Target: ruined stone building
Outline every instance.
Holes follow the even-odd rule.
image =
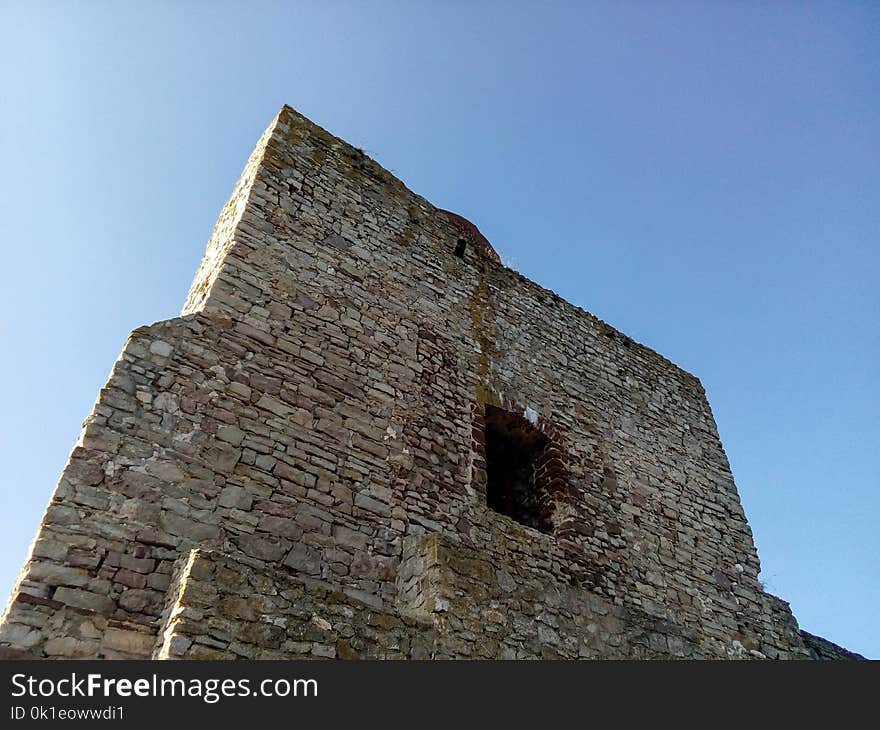
[[[470,222],[427,203],[368,157],[285,106],[263,134],[217,223],[180,317],[137,328],[130,335],[63,471],[4,615],[0,637],[7,656],[115,658],[796,658],[849,656],[844,649],[800,631],[786,603],[762,591],[757,553],[700,380],[589,314],[502,265],[493,248]]]

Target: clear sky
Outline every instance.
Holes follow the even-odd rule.
[[[0,420],[0,591],[9,590],[78,430],[131,329],[178,314],[215,219],[257,138],[284,102],[359,147],[436,205],[461,213],[476,223],[510,265],[696,374],[706,388],[755,537],[768,590],[790,601],[802,627],[880,659],[880,528],[880,384],[880,252],[880,4],[872,2],[360,2],[45,2],[0,0],[0,205],[4,270],[0,299],[0,381],[5,414]]]

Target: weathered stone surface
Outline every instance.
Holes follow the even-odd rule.
[[[170,356],[173,350],[172,346],[168,343],[160,340],[156,340],[150,344],[149,351],[161,357],[166,357]]]
[[[241,551],[247,555],[273,564],[278,562],[285,554],[290,546],[288,541],[278,538],[261,537],[254,535],[242,535],[235,538],[234,542]]]
[[[240,509],[245,511],[250,510],[253,503],[253,496],[248,493],[244,488],[231,485],[224,488],[221,492],[219,500],[219,506]]]
[[[155,638],[151,633],[140,631],[125,630],[117,628],[109,628],[103,638],[103,645],[107,648],[135,656],[145,656],[150,654],[155,643]]]
[[[320,586],[279,571],[265,570],[258,585],[249,580],[250,567],[213,551],[195,551],[186,558],[191,569],[181,574],[172,600],[164,613],[171,618],[162,631],[162,640],[155,650],[156,658],[199,658],[207,647],[212,651],[211,658],[236,658],[242,656],[254,658],[381,658],[385,659],[426,658],[434,642],[435,631],[430,621],[413,617],[406,623],[392,612],[380,611],[343,593],[329,592]],[[219,598],[207,605],[199,599],[202,594],[220,582],[225,585]],[[230,619],[236,623],[236,633],[229,634]],[[221,573],[226,576],[221,582],[217,578]],[[194,616],[189,609],[199,607]]]
[[[284,560],[283,564],[288,567],[307,575],[316,575],[320,573],[321,565],[321,558],[319,553],[315,550],[301,543],[294,546]]]
[[[696,378],[597,319],[504,266],[475,227],[421,199],[372,160],[285,107],[262,136],[216,225],[180,317],[139,328],[131,334],[67,464],[0,625],[0,645],[42,657],[233,657],[761,658],[841,657],[847,652],[799,631],[788,605],[762,591],[758,557],[702,386]]]
[[[96,611],[100,613],[109,614],[113,612],[115,608],[115,601],[110,597],[75,588],[59,587],[53,594],[54,600],[69,606]]]

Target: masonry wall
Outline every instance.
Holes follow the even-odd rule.
[[[133,331],[59,482],[3,619],[0,640],[7,647],[41,656],[327,656],[446,657],[808,657],[807,650],[787,605],[761,591],[756,551],[700,381],[595,318],[506,268],[476,245],[455,256],[460,234],[452,221],[365,156],[285,107],[260,141],[218,223],[181,317]],[[554,444],[553,526],[547,535],[487,509],[483,418],[486,403],[523,415]],[[241,598],[245,573],[270,592],[289,591],[284,603],[271,599],[233,615],[201,617],[206,595]],[[328,639],[302,639],[309,625]],[[268,629],[284,617],[291,632]]]
[[[433,634],[430,622],[420,618],[377,609],[316,581],[291,575],[289,571],[264,568],[255,571],[252,565],[216,552],[194,549],[180,565],[166,609],[161,635],[154,652],[154,659],[304,659],[327,658],[352,659],[426,659],[432,656]]]

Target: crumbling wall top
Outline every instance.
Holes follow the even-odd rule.
[[[490,243],[474,224],[469,221],[464,217],[450,211],[438,208],[438,212],[444,214],[457,228],[461,237],[471,243],[481,246],[490,257],[501,264],[501,259],[499,255]]]

